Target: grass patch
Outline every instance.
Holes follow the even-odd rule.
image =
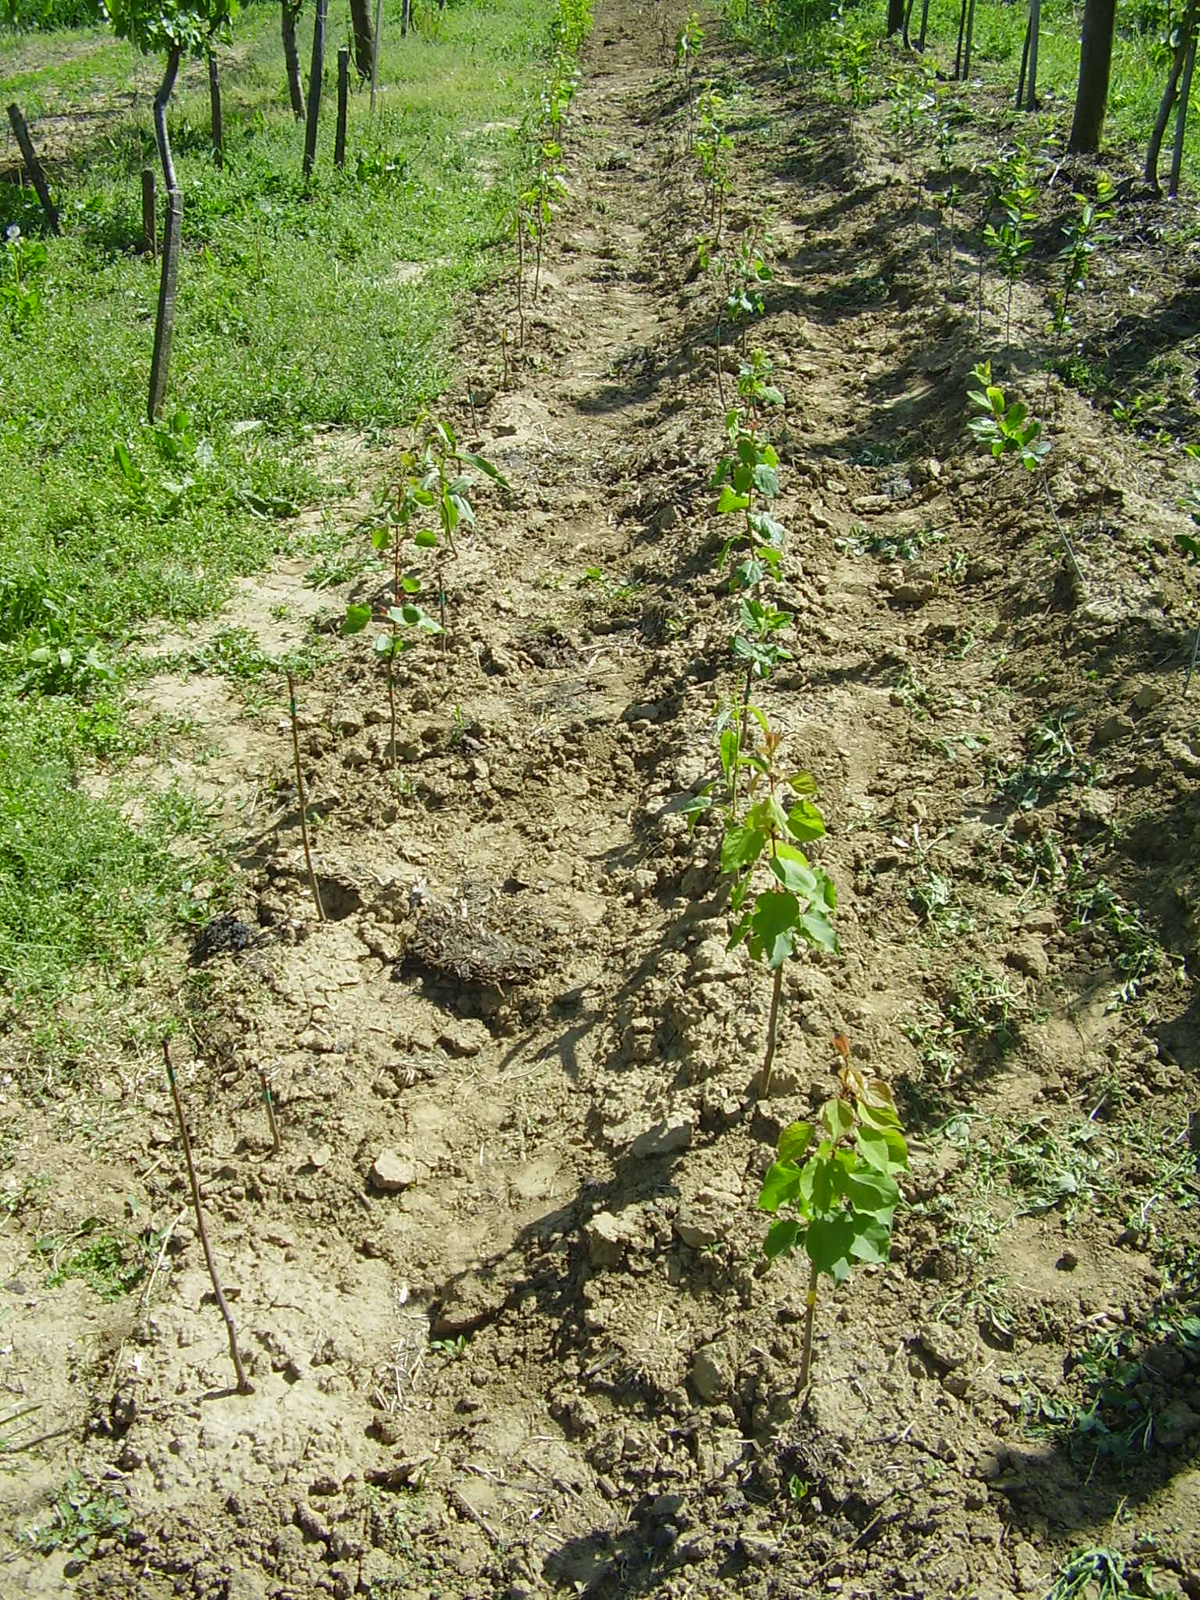
[[[305,548],[295,513],[346,491],[347,468],[318,446],[317,432],[342,424],[381,439],[455,380],[459,306],[502,269],[511,211],[534,147],[523,129],[550,40],[551,0],[451,4],[419,13],[417,30],[401,40],[397,6],[384,29],[377,111],[371,116],[365,92],[352,96],[346,170],[332,168],[332,97],[323,110],[320,154],[311,186],[301,179],[303,136],[288,103],[277,7],[253,4],[239,16],[232,52],[222,54],[226,147],[222,170],[211,159],[205,65],[188,63],[169,117],[183,202],[183,250],[167,416],[155,427],[144,421],[159,267],[140,253],[140,169],[156,165],[150,106],[161,68],[100,28],[0,36],[0,73],[32,124],[64,222],[62,238],[46,238],[30,190],[0,183],[0,229],[19,227],[23,239],[1,246],[0,329],[0,487],[7,512],[0,533],[0,885],[0,1023],[44,1017],[51,1035],[62,1031],[55,1009],[90,968],[85,987],[125,987],[174,922],[196,915],[178,842],[179,806],[135,828],[90,779],[97,761],[120,762],[133,742],[121,714],[120,681],[138,670],[131,646],[152,619],[193,620],[219,609],[236,577],[260,569],[275,553]],[[247,638],[224,632],[197,664],[254,688],[268,666]],[[331,539],[319,549],[316,578],[331,582],[341,571]],[[313,15],[305,12],[300,48],[306,63]]]
[[[45,1013],[45,1028],[56,1035],[61,1021],[53,1008],[79,993],[75,975],[83,966],[92,968],[97,981],[123,989],[133,982],[147,953],[175,921],[197,913],[187,896],[189,872],[186,852],[171,847],[182,835],[164,809],[140,831],[123,818],[115,801],[90,795],[79,781],[79,754],[94,707],[78,707],[68,700],[40,702],[0,699],[0,916],[0,985],[6,996],[0,1023],[28,1022],[32,1014]]]

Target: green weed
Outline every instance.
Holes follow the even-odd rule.
[[[925,547],[942,542],[944,534],[929,528],[913,530],[909,532],[898,530],[869,530],[861,525],[853,525],[849,536],[834,541],[838,550],[855,557],[870,555],[886,562],[913,560]]]
[[[52,1521],[27,1528],[21,1535],[21,1542],[39,1554],[48,1555],[65,1550],[84,1562],[94,1555],[100,1540],[122,1537],[130,1523],[130,1514],[124,1501],[118,1496],[93,1487],[80,1472],[72,1470],[52,1507]]]
[[[91,1287],[102,1301],[113,1301],[135,1288],[148,1276],[158,1242],[153,1234],[134,1241],[122,1232],[106,1226],[97,1218],[88,1218],[66,1239],[47,1237],[38,1241],[35,1248],[49,1268],[46,1281],[47,1288],[53,1288],[70,1279],[81,1279]]]
[[[1023,810],[1033,809],[1068,787],[1095,781],[1096,766],[1079,757],[1072,741],[1070,729],[1076,714],[1070,710],[1054,713],[1032,727],[1026,736],[1024,762],[1004,774],[998,785],[999,799]]]

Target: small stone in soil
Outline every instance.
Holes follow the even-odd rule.
[[[386,1149],[380,1152],[371,1170],[371,1179],[374,1186],[385,1193],[400,1192],[410,1187],[416,1180],[416,1171],[413,1164],[399,1156],[395,1151]]]

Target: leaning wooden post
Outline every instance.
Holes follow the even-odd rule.
[[[165,397],[169,367],[177,288],[178,260],[181,244],[182,201],[171,154],[166,121],[167,106],[176,81],[181,52],[177,45],[169,54],[166,73],[154,100],[154,119],[156,139],[167,192],[168,207],[151,372],[148,413],[151,423],[157,420]]]
[[[307,121],[303,170],[304,176],[307,180],[311,175],[315,161],[323,70],[328,0],[317,0],[313,39],[308,96]]]
[[[338,52],[337,60],[338,78],[338,100],[334,163],[339,169],[344,168],[345,162],[349,83],[349,67],[350,53],[348,47],[341,47]]]
[[[18,105],[14,102],[7,106],[8,117],[21,152],[24,163],[39,199],[50,232],[58,236],[61,231],[58,213],[52,199],[44,173],[36,153],[26,124]]]
[[[154,169],[145,167],[141,174],[142,210],[142,251],[151,255],[152,259],[157,259],[156,183]]]
[[[378,81],[378,72],[382,17],[383,0],[376,0],[372,62],[370,85],[370,95],[369,110],[373,114],[375,107],[375,103]]]
[[[210,50],[208,54],[208,74],[210,95],[211,135],[215,164],[218,169],[223,168],[223,120],[218,65],[215,52]]]

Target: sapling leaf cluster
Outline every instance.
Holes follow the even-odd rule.
[[[776,1159],[767,1170],[758,1200],[759,1207],[772,1215],[789,1210],[771,1225],[764,1245],[768,1260],[802,1251],[809,1263],[800,1387],[808,1385],[811,1369],[813,1328],[821,1274],[841,1285],[857,1264],[885,1264],[889,1255],[894,1214],[902,1198],[896,1175],[908,1167],[908,1152],[895,1102],[886,1082],[851,1064],[847,1040],[839,1034],[834,1042],[842,1058],[837,1093],[824,1104],[814,1120],[793,1122],[781,1132]]]
[[[721,870],[734,879],[729,903],[735,922],[728,941],[730,951],[744,944],[753,960],[764,963],[772,975],[772,991],[763,1059],[756,1086],[760,1099],[768,1096],[776,1050],[784,963],[806,946],[836,953],[838,945],[831,918],[837,899],[833,882],[823,870],[811,864],[801,847],[825,836],[824,820],[814,800],[816,781],[806,772],[785,773],[782,766],[781,736],[758,707],[747,704],[744,717],[727,711],[717,722],[724,802],[717,808],[722,820]],[[715,781],[690,799],[685,811],[692,820],[712,808]],[[761,750],[749,750],[744,730],[748,716],[761,732]],[[741,774],[747,778],[743,805],[738,801]]]
[[[1026,260],[1033,247],[1034,239],[1024,230],[1037,219],[1033,208],[1036,192],[1028,186],[1011,189],[1000,196],[999,203],[1004,219],[998,228],[989,221],[984,228],[984,243],[995,255],[998,268],[1007,285],[1006,314],[1006,344],[1011,343],[1011,319],[1014,288],[1024,269]]]
[[[1049,442],[1042,437],[1042,425],[1019,400],[1007,401],[1003,390],[992,382],[991,362],[975,365],[970,376],[981,388],[968,390],[969,398],[980,414],[969,420],[970,433],[998,459],[1014,453],[1028,471],[1035,471],[1051,449]]]
[[[696,70],[696,62],[705,37],[697,12],[692,10],[677,31],[675,45],[675,55],[676,65],[683,74],[686,82],[690,83]]]
[[[374,655],[386,664],[390,719],[390,761],[396,766],[396,718],[394,664],[397,658],[415,647],[423,636],[447,636],[444,554],[456,555],[455,533],[462,525],[475,526],[475,515],[470,496],[474,481],[468,468],[475,469],[505,489],[509,484],[498,468],[484,458],[461,447],[450,422],[423,413],[414,426],[412,444],[401,455],[398,474],[382,491],[379,513],[371,529],[371,544],[378,554],[391,551],[392,599],[388,606],[356,601],[348,605],[341,631],[346,637],[362,633],[374,622],[379,626],[373,640]],[[419,574],[404,570],[404,556],[410,545],[413,551],[435,551],[439,622],[417,602],[425,587]]]

